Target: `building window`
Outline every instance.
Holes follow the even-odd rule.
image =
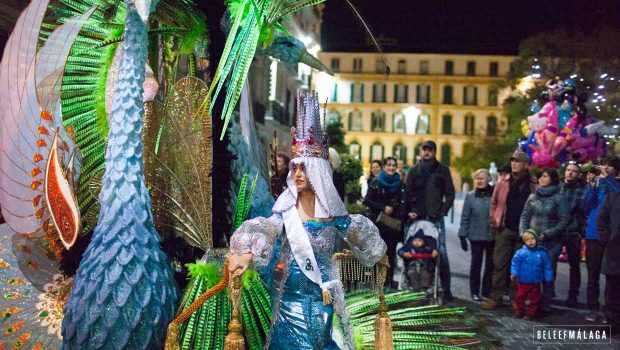
[[[423,75],[429,74],[429,61],[427,60],[423,60],[421,61],[420,62],[420,74]]]
[[[353,141],[349,146],[349,154],[350,154],[356,159],[361,159],[361,148],[360,144],[356,141]]]
[[[407,157],[407,147],[400,142],[398,142],[394,145],[393,150],[393,157],[399,161],[399,163],[406,163]]]
[[[492,88],[491,87],[488,91],[488,105],[491,106],[497,106],[498,104],[498,93],[496,89]]]
[[[406,74],[406,61],[404,60],[399,60],[397,70],[398,68],[398,74]]]
[[[355,83],[351,84],[351,102],[364,102],[364,84],[362,83]]]
[[[430,86],[428,85],[422,84],[424,85],[417,85],[416,90],[416,102],[418,103],[425,104],[429,104],[430,102]]]
[[[361,112],[357,110],[354,111],[349,113],[349,130],[352,131],[363,131],[363,117]]]
[[[406,121],[405,116],[401,113],[395,113],[393,116],[393,132],[396,133],[405,133],[406,131]]]
[[[417,120],[416,125],[416,134],[421,134],[425,135],[430,133],[430,117],[427,115],[420,115]]]
[[[445,75],[453,75],[454,73],[454,62],[452,61],[446,61],[445,64]]]
[[[383,160],[384,156],[384,146],[379,142],[377,141],[371,145],[370,152],[370,156],[369,161],[371,162],[374,160]]]
[[[340,113],[336,111],[332,111],[332,112],[327,113],[327,123],[328,125],[337,124],[341,123],[341,115]]]
[[[358,72],[362,72],[362,58],[354,58],[353,63],[353,72],[360,73]]]
[[[395,84],[394,97],[394,102],[397,103],[407,103],[408,101],[408,85],[406,84]]]
[[[492,137],[497,136],[497,117],[493,116],[489,116],[487,119],[487,136]]]
[[[463,104],[466,105],[477,105],[477,87],[473,86],[465,86],[463,89]]]
[[[490,62],[489,71],[489,75],[494,77],[498,76],[498,62]]]
[[[378,73],[383,74],[387,72],[387,68],[385,63],[384,60],[380,57],[378,57],[376,61],[376,73]]]
[[[335,82],[333,87],[331,101],[333,102],[337,102],[338,92],[338,84],[339,83]]]
[[[451,85],[447,85],[443,87],[443,104],[453,104],[453,88]]]
[[[472,136],[474,135],[475,127],[475,116],[471,114],[469,114],[465,116],[464,130],[464,134],[467,135]]]
[[[376,112],[372,112],[371,123],[371,130],[374,132],[384,132],[385,130],[385,113],[381,111],[374,111]]]
[[[448,144],[443,144],[441,147],[441,163],[446,166],[450,166],[451,148],[452,147]]]
[[[468,61],[467,64],[467,75],[470,76],[475,76],[476,74],[476,62],[474,61]]]
[[[384,84],[373,84],[373,102],[380,103],[382,103],[386,102],[386,85]]]
[[[442,134],[448,135],[452,134],[452,116],[449,114],[445,114],[447,115],[443,115],[442,120]]]
[[[340,62],[339,58],[332,58],[331,61],[331,70],[334,72],[338,72],[340,69]]]
[[[415,164],[420,161],[422,152],[422,148],[423,142],[418,142],[420,143],[416,144],[414,151],[414,156],[413,160],[414,164]]]

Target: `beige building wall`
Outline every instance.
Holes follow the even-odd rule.
[[[352,151],[360,150],[359,156],[366,171],[382,145],[383,157],[398,155],[397,145],[403,150],[400,157],[404,165],[411,166],[417,162],[419,145],[429,138],[438,144],[437,158],[445,164],[453,164],[455,158],[462,155],[463,146],[466,142],[481,139],[491,143],[493,135],[501,132],[507,125],[502,106],[504,91],[497,91],[510,70],[510,63],[517,57],[507,56],[429,54],[401,54],[395,53],[387,55],[391,70],[389,75],[382,73],[383,67],[378,54],[364,53],[320,52],[319,57],[322,62],[337,72],[333,77],[323,73],[318,74],[313,81],[313,89],[317,90],[322,101],[328,100],[328,118],[340,118],[346,132],[345,141]],[[377,90],[377,96],[382,94],[378,84],[385,84],[385,100],[373,96],[373,85]],[[460,175],[451,167],[457,190],[461,188]],[[373,114],[385,114],[385,128],[380,128],[379,116],[373,121]],[[450,130],[444,130],[444,116],[451,116]],[[452,86],[452,101],[446,100],[446,86]],[[406,100],[396,98],[397,85],[400,98],[404,97],[403,90],[407,91]],[[447,70],[447,62],[452,62],[452,74]],[[425,130],[422,126],[427,118],[429,127]],[[359,93],[359,84],[363,85],[363,94]],[[428,100],[424,99],[424,92],[430,93]],[[375,156],[370,155],[375,144]],[[492,131],[495,119],[496,131]],[[493,93],[497,101],[493,102]],[[357,120],[361,114],[361,123]]]

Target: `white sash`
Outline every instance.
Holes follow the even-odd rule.
[[[312,281],[322,287],[323,285],[321,274],[307,233],[299,217],[298,212],[295,206],[282,213],[286,233],[291,249],[293,255],[302,272]]]

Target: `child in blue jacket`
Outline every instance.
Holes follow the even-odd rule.
[[[518,280],[515,302],[515,317],[519,318],[522,317],[529,320],[536,316],[541,296],[541,282],[553,282],[553,271],[549,255],[544,247],[538,244],[538,236],[534,229],[528,229],[521,235],[524,242],[523,247],[516,252],[511,263],[511,280]],[[526,311],[525,302],[529,298],[529,306]]]

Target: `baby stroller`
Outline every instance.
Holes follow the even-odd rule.
[[[425,235],[435,238],[438,242],[439,238],[439,231],[435,225],[431,222],[426,220],[415,221],[408,229],[403,241],[398,243],[396,250],[397,251],[404,246],[403,242],[407,242],[418,230],[422,229]],[[407,280],[405,263],[403,259],[396,254],[396,264],[393,276],[393,280],[397,283],[399,291],[407,287]],[[439,254],[435,259],[435,266],[432,281],[431,292],[432,303],[440,305],[442,304],[442,299],[438,295],[438,278],[440,259]]]

